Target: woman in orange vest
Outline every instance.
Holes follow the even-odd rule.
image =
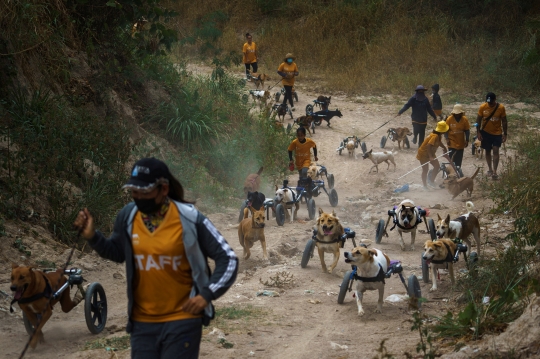
[[[100,232],[95,230],[93,217],[86,208],[79,213],[74,224],[81,231],[81,235],[100,256],[119,263],[126,262],[128,308],[128,320],[126,331],[131,334],[131,351],[133,359],[176,358],[198,358],[203,324],[207,326],[215,314],[211,302],[225,293],[235,280],[238,267],[237,256],[213,224],[190,203],[185,200],[183,188],[176,178],[172,176],[166,164],[154,158],[143,158],[134,164],[129,182],[123,187],[130,190],[133,201],[125,206],[118,214],[111,237],[107,238]],[[213,273],[208,269],[207,256],[215,261]]]
[[[295,62],[294,63],[295,58],[292,53],[287,53],[284,59],[284,62],[280,64],[277,72],[282,78],[282,83],[284,87],[285,91],[285,95],[283,101],[285,105],[288,99],[291,106],[291,110],[295,111],[293,100],[292,91],[295,81],[295,77],[299,75],[298,68]]]
[[[246,37],[247,41],[243,46],[243,61],[245,65],[246,71],[246,79],[249,81],[250,65],[252,69],[252,73],[256,73],[258,69],[257,59],[258,55],[258,49],[256,44],[252,40],[252,36],[250,33],[246,33]]]

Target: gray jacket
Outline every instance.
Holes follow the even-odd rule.
[[[172,201],[178,208],[183,229],[183,241],[187,257],[191,267],[194,285],[189,297],[193,297],[198,294],[202,295],[209,304],[204,311],[203,324],[207,326],[214,315],[214,309],[211,301],[223,295],[234,282],[236,278],[238,267],[238,260],[236,255],[223,237],[209,220],[196,209],[193,205]],[[107,239],[99,230],[88,244],[101,256],[119,263],[126,262],[128,309],[128,322],[126,331],[131,333],[132,325],[131,317],[133,305],[133,295],[134,261],[131,237],[134,217],[138,209],[132,201],[122,209],[117,216],[111,237]],[[207,262],[208,256],[215,261],[215,268],[212,274]]]

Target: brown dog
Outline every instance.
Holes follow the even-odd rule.
[[[452,240],[446,239],[439,239],[435,241],[429,240],[425,242],[423,258],[425,260],[427,265],[431,265],[432,273],[432,287],[429,291],[434,291],[438,289],[437,284],[438,277],[437,272],[438,269],[444,269],[448,264],[448,272],[449,270],[452,286],[455,282],[453,267],[453,258],[456,252],[457,248],[456,244]]]
[[[398,149],[401,149],[401,142],[404,142],[404,146],[405,144],[405,140],[407,136],[411,136],[413,134],[408,128],[404,127],[400,128],[392,128],[388,129],[387,133],[387,137],[391,139],[393,142],[397,141],[398,143]]]
[[[243,256],[246,261],[251,256],[250,249],[256,241],[260,241],[262,247],[264,260],[268,260],[264,231],[265,223],[265,209],[263,205],[259,211],[257,211],[251,206],[248,208],[244,208],[244,218],[238,226],[238,234],[240,243],[243,248],[244,255]],[[251,219],[247,217],[250,211],[252,215]]]
[[[339,237],[345,232],[337,217],[334,210],[331,214],[323,212],[322,208],[319,208],[319,216],[317,219],[317,239],[316,244],[322,267],[322,273],[332,273],[338,262],[340,254],[340,244]],[[334,260],[328,271],[324,259],[324,252],[329,253],[333,253],[334,257]]]
[[[477,160],[482,159],[483,157],[483,153],[484,149],[481,146],[481,141],[477,139],[476,139],[473,144],[473,145],[475,148],[475,156]]]
[[[260,180],[261,182],[260,176],[263,170],[262,166],[256,174],[249,174],[246,179],[244,185],[244,193],[247,197],[248,192],[255,192],[259,190],[260,184]]]
[[[256,73],[252,73],[251,76],[251,82],[255,83],[257,90],[259,86],[264,87],[264,82],[271,79],[268,75],[263,73],[261,74]]]
[[[293,121],[301,127],[304,127],[306,130],[310,135],[312,134],[311,129],[313,121],[313,116],[309,115],[307,115],[299,117]],[[315,129],[313,127],[313,134],[315,133]]]
[[[474,187],[474,180],[480,169],[479,167],[475,172],[472,177],[463,177],[458,179],[456,175],[451,175],[443,182],[449,193],[453,195],[452,200],[467,189],[468,197],[471,197]]]
[[[329,108],[328,107],[331,102],[331,96],[328,97],[321,95],[317,97],[318,104],[317,102],[316,104],[324,110]]]
[[[82,300],[82,293],[78,292],[72,301],[70,297],[70,288],[68,287],[64,290],[58,299],[49,299],[67,280],[60,269],[54,272],[44,273],[40,271],[34,271],[34,267],[22,267],[12,264],[11,285],[10,289],[14,292],[14,301],[18,302],[20,308],[26,315],[32,325],[36,330],[35,334],[30,343],[31,348],[35,348],[38,342],[44,342],[42,328],[52,315],[52,308],[59,300],[63,312],[68,313]],[[41,317],[38,322],[39,315]]]

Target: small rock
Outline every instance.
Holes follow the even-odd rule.
[[[315,300],[312,299],[308,300],[308,303],[315,304],[319,304],[322,302],[319,300]]]
[[[274,297],[278,297],[280,296],[278,292],[274,291],[266,290],[262,290],[264,291],[258,291],[256,294],[256,296],[263,296]]]
[[[113,275],[113,278],[118,279],[123,279],[124,277],[123,275],[117,272],[116,271]]]
[[[330,342],[331,346],[331,348],[335,350],[337,349],[344,350],[348,350],[348,346],[346,345],[341,345],[334,342]]]

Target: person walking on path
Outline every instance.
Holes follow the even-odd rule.
[[[427,124],[427,115],[429,112],[435,122],[437,120],[436,116],[429,102],[429,99],[425,95],[426,88],[421,85],[416,86],[415,94],[408,101],[398,113],[399,116],[408,109],[412,107],[412,112],[411,116],[413,129],[413,138],[412,142],[416,145],[418,137],[418,143],[419,147],[423,143],[425,135],[425,131]]]
[[[440,87],[439,84],[435,84],[431,87],[432,89],[432,107],[434,112],[439,120],[443,120],[442,111],[443,107],[441,98],[439,94]]]
[[[450,153],[449,156],[453,161],[459,172],[461,172],[461,170],[464,148],[468,147],[470,135],[470,123],[466,116],[461,104],[456,104],[453,109],[450,116],[445,120],[449,127],[449,131],[445,133],[445,135]]]
[[[108,238],[95,229],[93,216],[86,208],[78,213],[74,225],[81,231],[81,235],[100,256],[119,263],[126,262],[126,268],[128,321],[126,331],[131,334],[131,358],[136,359],[149,359],[198,358],[203,325],[207,326],[214,315],[214,309],[211,303],[225,293],[235,281],[238,268],[237,256],[209,219],[203,215],[190,203],[184,199],[184,191],[179,181],[171,175],[165,163],[154,158],[143,158],[134,164],[130,179],[124,187],[130,190],[133,201],[125,206],[116,217],[112,235]],[[207,263],[207,256],[215,261],[215,267],[212,274]]]
[[[449,152],[442,142],[441,136],[449,130],[448,124],[444,121],[438,122],[435,130],[430,134],[425,139],[418,149],[416,158],[419,160],[422,167],[422,175],[421,175],[424,188],[428,190],[428,185],[433,188],[437,189],[437,185],[435,183],[435,179],[439,171],[440,167],[436,154],[438,147],[442,148],[444,153]],[[429,164],[433,165],[433,169],[429,178],[428,179]],[[444,156],[448,159],[448,155]]]
[[[486,95],[486,102],[480,106],[476,122],[477,124],[477,137],[481,142],[481,147],[486,151],[485,156],[488,166],[488,170],[487,175],[492,177],[493,181],[499,179],[497,172],[499,161],[499,150],[502,144],[506,142],[508,129],[505,107],[496,101],[496,95],[491,92]]]
[[[248,74],[250,73],[250,66],[252,69],[252,73],[257,73],[258,67],[257,61],[258,55],[258,49],[256,44],[252,40],[252,36],[250,33],[246,33],[246,38],[247,42],[243,46],[243,63],[245,64],[246,72],[246,79],[249,81],[250,78]]]
[[[291,106],[291,110],[295,111],[293,100],[292,90],[295,82],[295,77],[299,75],[297,64],[294,62],[296,58],[294,57],[292,53],[287,53],[284,59],[284,62],[279,65],[277,72],[282,78],[282,83],[285,90],[285,95],[283,101],[285,105],[288,99]]]
[[[307,178],[307,172],[309,167],[311,163],[311,153],[310,151],[313,147],[314,160],[318,162],[317,152],[317,148],[315,142],[309,138],[306,138],[306,130],[304,127],[300,127],[296,130],[297,138],[292,141],[288,147],[288,153],[290,161],[289,163],[290,169],[295,163],[297,169],[299,172],[299,179]],[[295,161],[293,161],[293,150],[295,153]]]

